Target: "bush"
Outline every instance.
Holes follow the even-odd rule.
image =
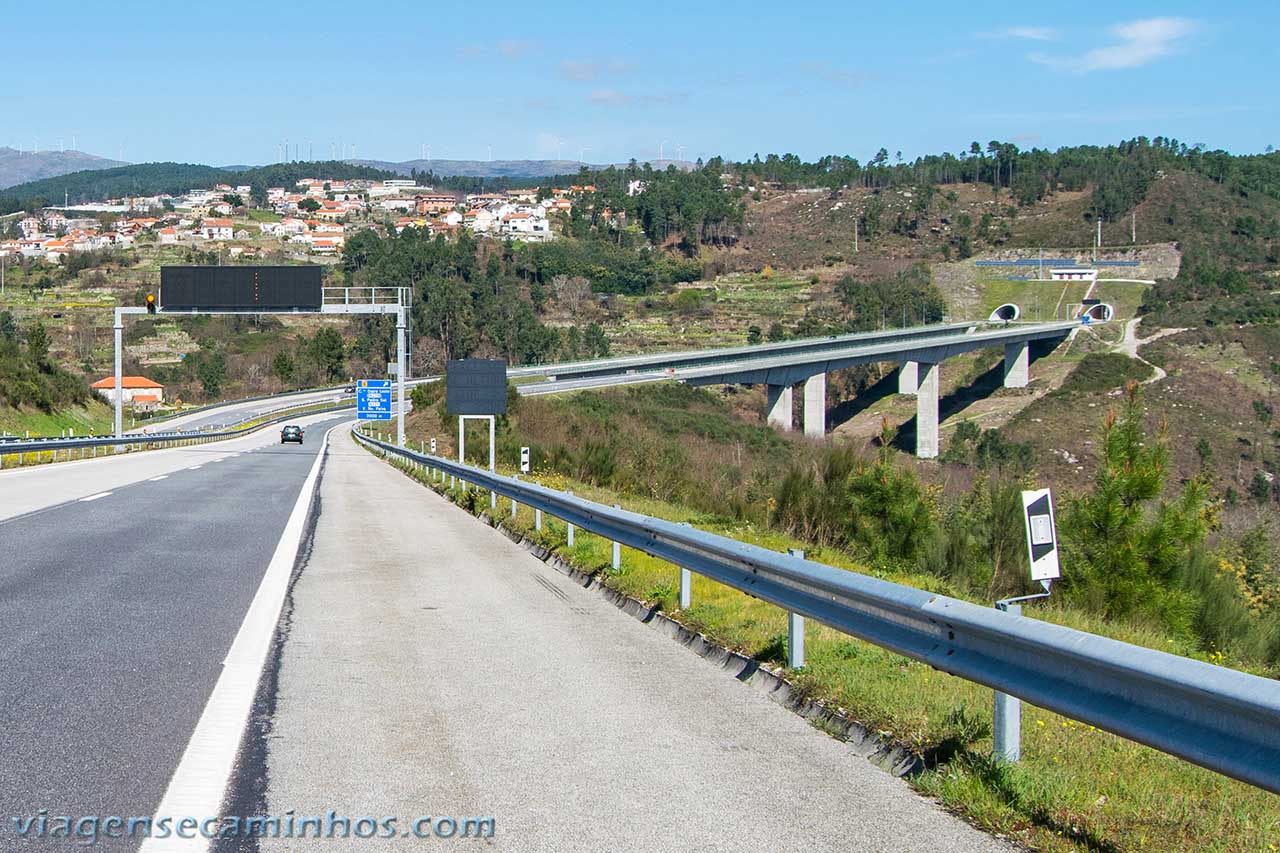
[[[1063,383],[1058,392],[1062,394],[1081,394],[1103,392],[1124,386],[1131,381],[1143,381],[1152,375],[1152,368],[1146,363],[1133,359],[1122,353],[1091,353],[1083,358]]]

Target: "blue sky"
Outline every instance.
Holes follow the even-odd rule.
[[[999,138],[1025,147],[1110,142],[1140,134],[1167,135],[1243,153],[1279,145],[1275,36],[1280,30],[1280,4],[1265,2],[1018,3],[1007,2],[643,4],[537,2],[509,10],[504,3],[238,3],[67,2],[56,7],[6,0],[0,3],[6,74],[0,93],[0,145],[70,147],[131,161],[168,160],[222,164],[274,162],[285,139],[319,158],[336,151],[392,161],[416,158],[428,144],[433,158],[564,158],[603,162],[681,155],[687,158],[793,152],[810,159],[830,152],[869,158],[881,146],[909,157]]]

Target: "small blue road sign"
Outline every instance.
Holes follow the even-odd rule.
[[[390,420],[392,416],[392,399],[391,380],[357,380],[357,417],[362,420]]]

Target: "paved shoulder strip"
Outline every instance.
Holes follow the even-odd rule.
[[[203,818],[218,815],[285,596],[292,571],[305,530],[305,525],[332,429],[326,435],[253,600],[224,663],[223,670],[154,817],[157,824],[166,817],[174,827],[185,817]],[[200,851],[208,849],[208,838],[185,839],[172,837],[147,839],[140,848],[143,853],[166,851]]]

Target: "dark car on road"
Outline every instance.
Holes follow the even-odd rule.
[[[285,425],[281,431],[281,443],[295,442],[302,445],[304,439],[304,431],[300,426],[294,425]]]

